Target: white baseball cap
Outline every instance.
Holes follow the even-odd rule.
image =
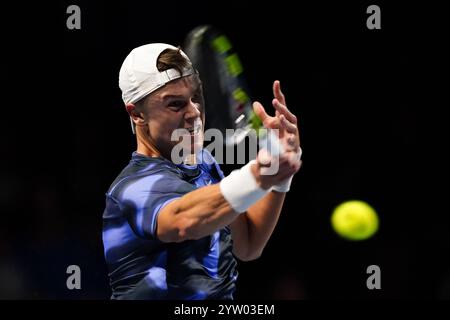
[[[193,68],[190,60],[184,52],[180,50],[181,55],[189,62],[189,66],[183,69],[181,74],[175,69],[170,69],[160,72],[157,68],[157,61],[163,50],[170,49],[178,50],[180,49],[169,44],[159,43],[153,43],[138,47],[132,50],[125,59],[121,67],[119,74],[119,86],[122,92],[122,98],[125,104],[134,103],[140,100],[149,94],[173,80],[196,73],[196,70]]]

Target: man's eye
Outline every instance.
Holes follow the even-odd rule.
[[[177,100],[170,102],[168,106],[171,107],[176,108],[180,108],[184,107],[185,103],[185,101],[180,100]]]

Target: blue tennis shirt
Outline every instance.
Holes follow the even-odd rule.
[[[114,181],[106,194],[106,207],[103,214],[103,240],[105,257],[108,267],[113,299],[170,299],[174,300],[189,299],[232,299],[238,273],[236,269],[236,261],[232,253],[232,241],[229,228],[225,227],[211,235],[198,240],[190,240],[178,243],[165,243],[158,240],[156,234],[157,217],[161,209],[167,204],[200,187],[219,182],[224,176],[218,164],[207,150],[203,149],[197,158],[202,159],[201,163],[191,166],[177,165],[162,157],[152,158],[134,152],[129,163]]]

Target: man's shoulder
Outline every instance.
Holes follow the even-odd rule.
[[[132,158],[130,162],[117,177],[111,185],[107,193],[108,195],[113,196],[124,192],[122,191],[130,189],[136,192],[164,192],[165,189],[169,188],[175,184],[179,184],[182,181],[179,170],[166,161],[147,161],[144,163],[136,161]]]

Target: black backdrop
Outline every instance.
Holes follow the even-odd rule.
[[[107,299],[110,295],[101,239],[101,220],[105,191],[118,173],[126,164],[135,146],[118,87],[118,71],[124,58],[133,47],[152,42],[165,42],[180,46],[186,34],[197,25],[209,23],[226,33],[240,54],[254,96],[270,107],[272,80],[280,79],[289,105],[300,119],[304,166],[296,177],[277,228],[260,260],[239,264],[238,299],[407,298],[450,298],[450,267],[446,259],[450,241],[445,211],[432,204],[440,197],[436,192],[428,202],[433,184],[426,182],[437,163],[427,162],[433,155],[430,140],[425,139],[424,122],[438,127],[430,98],[425,92],[433,79],[439,47],[434,40],[443,41],[433,18],[439,7],[404,4],[395,6],[381,3],[382,30],[367,30],[366,25],[368,3],[324,3],[310,4],[279,1],[267,3],[234,1],[126,1],[118,3],[103,1],[62,1],[51,4],[17,4],[3,11],[2,27],[4,38],[2,68],[6,77],[3,88],[1,202],[4,223],[0,225],[1,283],[0,297],[36,299],[57,298]],[[340,239],[332,230],[329,221],[332,210],[337,204],[350,199],[361,199],[373,205],[382,221],[379,232],[370,240],[354,243]],[[82,271],[82,291],[66,290],[66,266],[78,264]],[[381,267],[381,290],[368,290],[366,268],[373,263]],[[81,30],[68,30],[66,9],[72,3],[81,7]]]

